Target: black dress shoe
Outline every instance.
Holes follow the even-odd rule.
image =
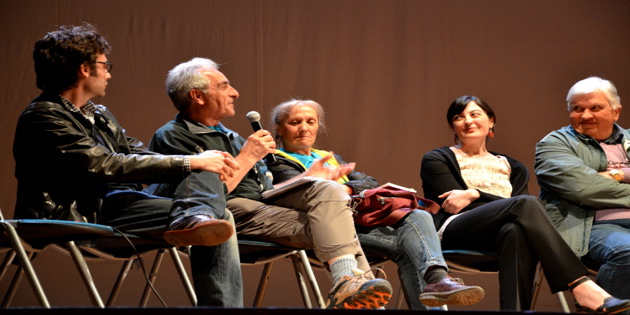
[[[195,215],[190,217],[179,218],[171,222],[166,232],[164,232],[163,237],[167,242],[175,246],[189,246],[193,245],[204,246],[216,246],[228,240],[234,234],[234,227],[228,221],[220,219],[215,219],[205,215]]]
[[[614,314],[630,309],[630,300],[624,299],[619,299],[614,297],[610,297],[605,299],[603,304],[595,310],[589,309],[591,308],[584,307],[580,305],[576,302],[576,312],[584,312],[598,314]]]

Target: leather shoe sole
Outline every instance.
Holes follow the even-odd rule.
[[[423,304],[429,307],[437,307],[445,305],[471,305],[477,303],[483,299],[485,295],[484,291],[481,287],[475,286],[465,286],[459,289],[445,292],[436,292],[422,293],[419,298]]]
[[[215,246],[225,242],[234,234],[234,228],[228,221],[219,219],[212,219],[197,223],[194,227],[187,229],[170,230],[163,233],[163,237],[167,242],[175,246]]]

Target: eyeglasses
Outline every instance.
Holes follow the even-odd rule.
[[[95,63],[100,63],[105,65],[105,68],[107,72],[111,72],[112,67],[113,69],[113,64],[108,61],[104,62],[100,61],[95,61]]]

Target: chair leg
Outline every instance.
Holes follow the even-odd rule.
[[[22,266],[27,277],[33,289],[39,304],[45,308],[50,308],[50,305],[32,265],[29,259],[17,233],[12,225],[6,222],[0,222],[0,223],[4,228],[7,234],[12,245],[14,251],[15,251],[21,266]]]
[[[123,283],[127,276],[134,262],[133,258],[125,261],[120,271],[116,281],[106,304],[109,307],[114,305]]]
[[[534,278],[533,291],[532,295],[532,299],[530,307],[530,310],[534,310],[536,305],[541,285],[544,280],[544,275],[541,264],[539,263],[536,270],[536,274]]]
[[[94,305],[104,309],[105,306],[99,294],[86,262],[78,247],[73,240],[65,243],[85,284],[91,299]]]
[[[383,271],[384,269],[384,264],[381,264],[377,266],[371,266],[371,268],[376,268],[376,272],[374,272],[374,277],[377,278],[382,278],[384,273]]]
[[[23,277],[23,269],[22,267],[18,265],[14,275],[10,283],[6,293],[0,306],[0,308],[8,308],[11,303],[14,297],[18,287]]]
[[[305,282],[300,265],[301,261],[296,257],[297,253],[296,251],[290,255],[291,260],[293,264],[294,270],[296,277],[301,293],[304,304],[306,308],[312,308],[312,306]]]
[[[556,293],[558,299],[562,309],[564,313],[571,313],[567,302],[563,292],[561,291]]]
[[[534,310],[540,290],[541,285],[544,280],[544,275],[543,270],[541,265],[539,264],[536,271],[535,282],[534,281],[532,300],[530,310]],[[563,292],[561,291],[556,294],[562,310],[565,313],[570,313],[569,307]]]
[[[0,308],[8,308],[11,303],[20,284],[24,274],[22,266],[18,264],[16,270],[12,279],[8,287],[2,302],[2,304],[0,304]],[[28,253],[28,257],[31,262],[37,254],[34,253]]]
[[[157,276],[163,257],[165,253],[165,249],[159,249],[156,254],[153,265],[151,269],[147,284],[146,284],[139,306],[142,307],[146,307],[149,298],[151,293],[152,285]]]
[[[311,265],[307,255],[304,250],[299,250],[298,253],[301,263],[305,271],[312,289],[313,293],[320,308],[324,309],[326,306],[316,279]]]
[[[1,281],[4,277],[7,271],[9,266],[12,262],[15,257],[16,257],[15,251],[11,250],[6,253],[6,254],[2,264],[0,268],[0,279]],[[0,304],[0,307],[5,308],[10,304],[13,294],[11,290],[8,290],[6,294],[2,304]],[[4,301],[8,301],[6,305],[5,306]],[[8,299],[6,298],[10,296],[11,297],[7,300]]]
[[[269,262],[264,265],[264,266],[256,293],[254,301],[253,306],[257,308],[261,307],[264,296],[269,280],[271,272],[273,268],[273,262]]]
[[[5,275],[9,265],[11,264],[16,256],[16,255],[15,251],[11,250],[7,252],[3,261],[2,265],[0,265],[0,280],[2,280]]]
[[[400,287],[398,291],[398,299],[397,297],[396,307],[397,309],[401,309],[403,301],[405,297],[405,295],[404,291],[402,287],[402,283],[401,281]]]
[[[169,249],[170,254],[176,269],[187,293],[190,301],[191,301],[192,306],[197,306],[197,301],[196,294],[184,267],[177,248],[174,247]]]

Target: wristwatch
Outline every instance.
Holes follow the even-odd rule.
[[[618,169],[610,169],[608,173],[613,179],[619,182],[620,182],[623,180],[624,176],[624,174],[622,170]]]

